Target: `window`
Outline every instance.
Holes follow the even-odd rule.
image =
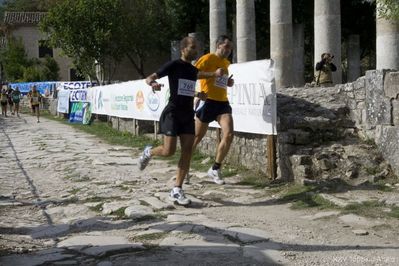
[[[40,40],[39,43],[39,58],[42,58],[46,56],[53,57],[53,49],[46,44],[48,43],[44,40]]]
[[[80,81],[85,80],[85,77],[79,74],[76,69],[71,68],[70,71],[70,81]]]

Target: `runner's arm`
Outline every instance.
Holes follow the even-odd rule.
[[[157,82],[156,83],[156,79],[158,79],[158,75],[155,73],[154,73],[150,75],[146,78],[145,82],[146,80],[147,85],[151,86],[154,92],[156,90],[160,90],[162,85]]]
[[[197,75],[197,78],[200,79],[204,79],[218,77],[223,76],[224,72],[225,71],[221,68],[218,68],[215,72],[211,72],[199,71]]]

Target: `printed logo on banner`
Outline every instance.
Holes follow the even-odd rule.
[[[160,99],[157,93],[149,92],[147,96],[147,105],[151,111],[157,111],[160,105]]]
[[[139,90],[136,95],[136,106],[139,111],[143,110],[144,106],[144,103],[145,101],[143,92],[140,90]]]
[[[72,90],[70,94],[70,99],[72,102],[83,101],[87,101],[87,90]]]

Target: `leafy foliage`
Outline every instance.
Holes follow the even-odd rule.
[[[75,64],[83,73],[95,79],[95,62],[103,69],[111,62],[119,62],[126,56],[140,75],[145,77],[144,63],[155,53],[169,48],[170,35],[173,29],[169,30],[170,21],[165,1],[157,0],[146,1],[136,0],[65,0],[50,9],[47,17],[41,22],[41,29],[49,35],[50,42],[53,46],[61,48],[65,54],[73,59]]]
[[[58,75],[59,69],[58,65],[54,59],[50,57],[46,57],[44,61],[37,59],[29,59],[26,54],[22,41],[10,38],[8,41],[7,48],[1,52],[1,60],[3,64],[5,75],[7,80],[11,82],[46,81],[54,80],[58,80]]]
[[[398,20],[399,22],[399,2],[396,0],[377,0],[377,4],[378,14],[382,17],[391,20]]]

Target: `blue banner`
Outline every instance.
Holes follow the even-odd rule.
[[[44,95],[46,94],[50,95],[55,90],[56,84],[58,82],[22,82],[20,83],[10,83],[9,85],[12,89],[16,89],[14,88],[18,87],[20,91],[23,95],[26,95],[32,88],[35,85],[40,94]]]

